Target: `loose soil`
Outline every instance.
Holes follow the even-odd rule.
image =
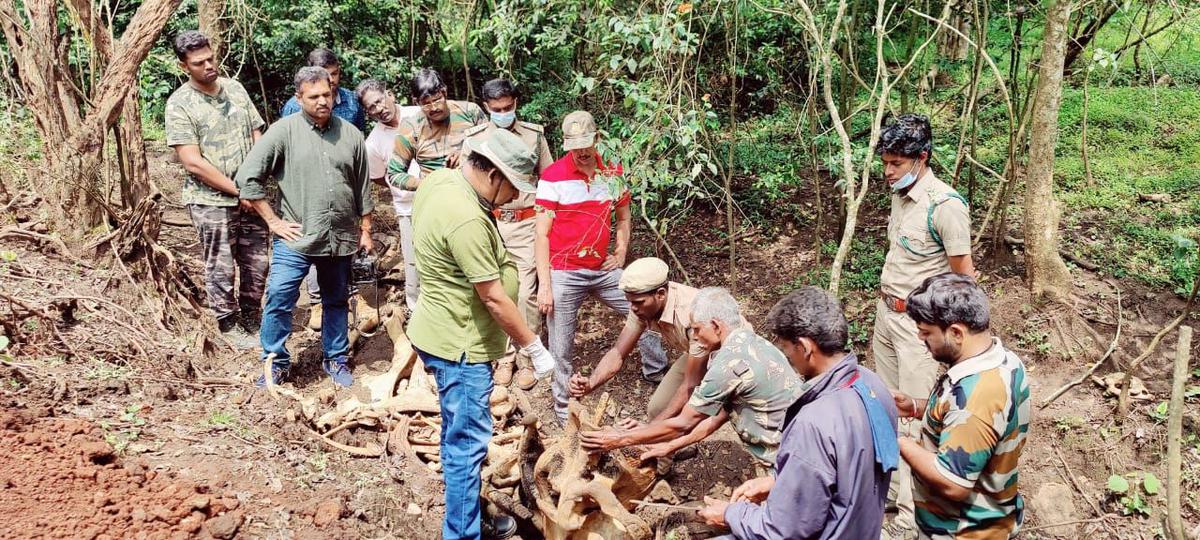
[[[443,511],[441,475],[401,457],[355,458],[324,445],[295,420],[293,407],[249,385],[258,368],[255,352],[236,353],[218,342],[196,355],[200,334],[172,335],[157,327],[150,303],[119,269],[86,267],[34,244],[17,243],[17,260],[0,266],[0,291],[57,314],[71,310],[73,318],[54,327],[78,352],[69,357],[42,319],[17,320],[9,303],[0,303],[0,320],[25,338],[14,345],[14,357],[0,366],[0,537],[207,537],[237,521],[237,538],[438,538]],[[1165,422],[1153,415],[1155,404],[1166,399],[1175,342],[1170,336],[1139,373],[1155,400],[1135,403],[1128,418],[1114,419],[1115,401],[1088,381],[1045,409],[1037,409],[1021,465],[1022,490],[1030,499],[1048,482],[1069,486],[1081,523],[1058,526],[1027,510],[1026,538],[1154,538],[1165,508],[1165,495],[1144,495],[1150,515],[1122,515],[1129,510],[1104,488],[1109,476],[1152,472],[1165,481]],[[1123,336],[1102,375],[1137,356],[1161,326],[1177,315],[1183,303],[1176,295],[1075,270],[1077,298],[1072,310],[1031,303],[1021,279],[1020,253],[983,253],[977,262],[992,300],[993,330],[1027,361],[1035,405],[1068,380],[1076,378],[1109,347],[1120,311]],[[815,208],[803,192],[781,202],[783,210],[738,239],[737,280],[729,280],[722,214],[698,209],[666,238],[694,285],[732,284],[752,324],[761,325],[770,306],[814,269],[828,266],[828,257],[818,259],[812,223],[818,213],[834,217],[833,207]],[[751,461],[728,427],[698,445],[697,456],[678,462],[666,477],[674,496],[683,504],[725,494],[753,474]],[[170,203],[178,197],[180,170],[163,148],[152,151],[152,173],[166,194],[168,224],[161,235],[197,283],[203,283],[197,245],[184,208]],[[289,346],[297,360],[288,385],[304,395],[326,394],[339,400],[358,389],[335,391],[319,367],[319,335],[302,327],[309,313],[302,300]],[[590,300],[581,315],[574,365],[589,370],[615,338],[622,318]],[[642,416],[653,386],[642,380],[636,357],[603,390],[611,394],[610,420]],[[874,314],[873,290],[843,293],[856,349],[871,366],[868,342]],[[1194,439],[1184,447],[1184,518],[1194,526],[1200,519],[1200,450]],[[392,351],[390,340],[383,334],[359,342],[352,365],[356,379],[386,370]],[[860,219],[859,237],[880,238],[886,231],[886,205],[868,202]],[[675,263],[649,230],[636,226],[630,259],[653,254]],[[379,241],[395,246],[395,227],[386,192],[377,189]],[[693,518],[690,513],[643,509],[638,512],[665,532]],[[549,436],[555,431],[548,389],[541,385],[529,394]],[[1200,434],[1200,417],[1194,400],[1188,403],[1187,432]],[[338,441],[357,445],[378,434],[365,430]],[[1116,309],[1116,288],[1122,290],[1122,309]],[[829,241],[836,231],[824,230],[820,237]],[[527,526],[521,537],[537,538]]]

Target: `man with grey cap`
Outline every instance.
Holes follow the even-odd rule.
[[[574,111],[563,119],[563,147],[567,154],[542,171],[535,202],[537,210],[535,253],[538,275],[538,302],[540,311],[548,315],[549,346],[557,363],[553,381],[556,412],[561,420],[567,416],[568,385],[572,372],[573,351],[578,312],[586,296],[594,296],[611,308],[623,314],[629,313],[629,303],[618,287],[631,235],[630,193],[620,165],[604,163],[595,147],[600,137],[592,115],[585,111]],[[644,361],[643,375],[649,380],[658,381],[666,364],[657,336],[642,334],[639,344]],[[613,213],[616,217],[616,240],[613,252],[609,253]]]
[[[692,287],[669,280],[669,267],[663,260],[652,257],[637,259],[625,269],[619,281],[619,286],[630,305],[630,312],[615,344],[603,356],[590,376],[576,375],[570,379],[570,396],[578,398],[592,392],[617,374],[638,340],[649,331],[661,336],[663,343],[680,355],[659,383],[647,406],[647,417],[653,421],[673,417],[682,410],[693,390],[705,374],[710,351],[697,338],[690,328],[693,322],[692,308],[698,291]],[[751,326],[743,319],[745,327]]]
[[[437,380],[442,421],[440,442],[446,502],[443,538],[506,538],[516,532],[516,522],[504,515],[482,523],[480,502],[481,470],[493,429],[488,400],[493,389],[493,363],[505,355],[509,338],[531,358],[539,378],[548,374],[556,363],[547,349],[529,329],[516,306],[518,281],[516,265],[508,256],[491,210],[535,189],[530,181],[535,164],[535,156],[517,135],[499,129],[485,138],[466,141],[467,154],[459,169],[438,169],[424,178],[413,202],[413,243],[421,284],[421,297],[407,329],[408,336],[427,369]]]

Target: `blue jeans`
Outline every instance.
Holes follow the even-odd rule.
[[[481,472],[493,428],[493,421],[489,406],[489,398],[493,388],[493,369],[491,363],[468,363],[435,357],[417,350],[427,370],[437,382],[442,421],[440,451],[445,489],[445,516],[442,539],[448,540],[481,538]]]
[[[286,368],[290,365],[290,355],[285,345],[292,329],[293,312],[299,297],[299,288],[311,266],[316,268],[319,284],[324,293],[321,298],[323,309],[321,334],[323,355],[325,359],[344,362],[349,352],[348,329],[348,304],[351,256],[310,256],[299,253],[287,247],[283,241],[277,238],[274,241],[267,287],[267,297],[260,332],[260,339],[264,358],[271,353],[276,353],[274,363],[277,367]]]

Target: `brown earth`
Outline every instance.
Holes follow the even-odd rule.
[[[77,419],[36,417],[36,411],[0,408],[0,509],[0,536],[9,538],[28,536],[95,539],[130,538],[164,539],[196,537],[231,538],[244,519],[238,499],[206,485],[175,479],[172,475],[149,469],[141,460],[118,461],[112,446],[104,440],[102,432],[89,422]]]

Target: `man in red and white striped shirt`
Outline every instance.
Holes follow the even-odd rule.
[[[618,284],[625,261],[631,233],[630,195],[620,164],[605,164],[596,149],[598,133],[592,114],[576,110],[565,117],[563,123],[563,149],[568,153],[542,172],[536,195],[537,229],[535,248],[539,284],[538,301],[539,309],[548,316],[549,348],[558,362],[554,373],[553,388],[556,412],[562,420],[567,416],[568,384],[572,371],[573,350],[578,311],[585,297],[592,295],[624,316],[631,306]],[[666,358],[656,337],[646,332],[639,341],[643,362],[643,374],[649,380],[658,382],[666,371]],[[614,212],[616,219],[616,240],[614,250],[609,253]]]

